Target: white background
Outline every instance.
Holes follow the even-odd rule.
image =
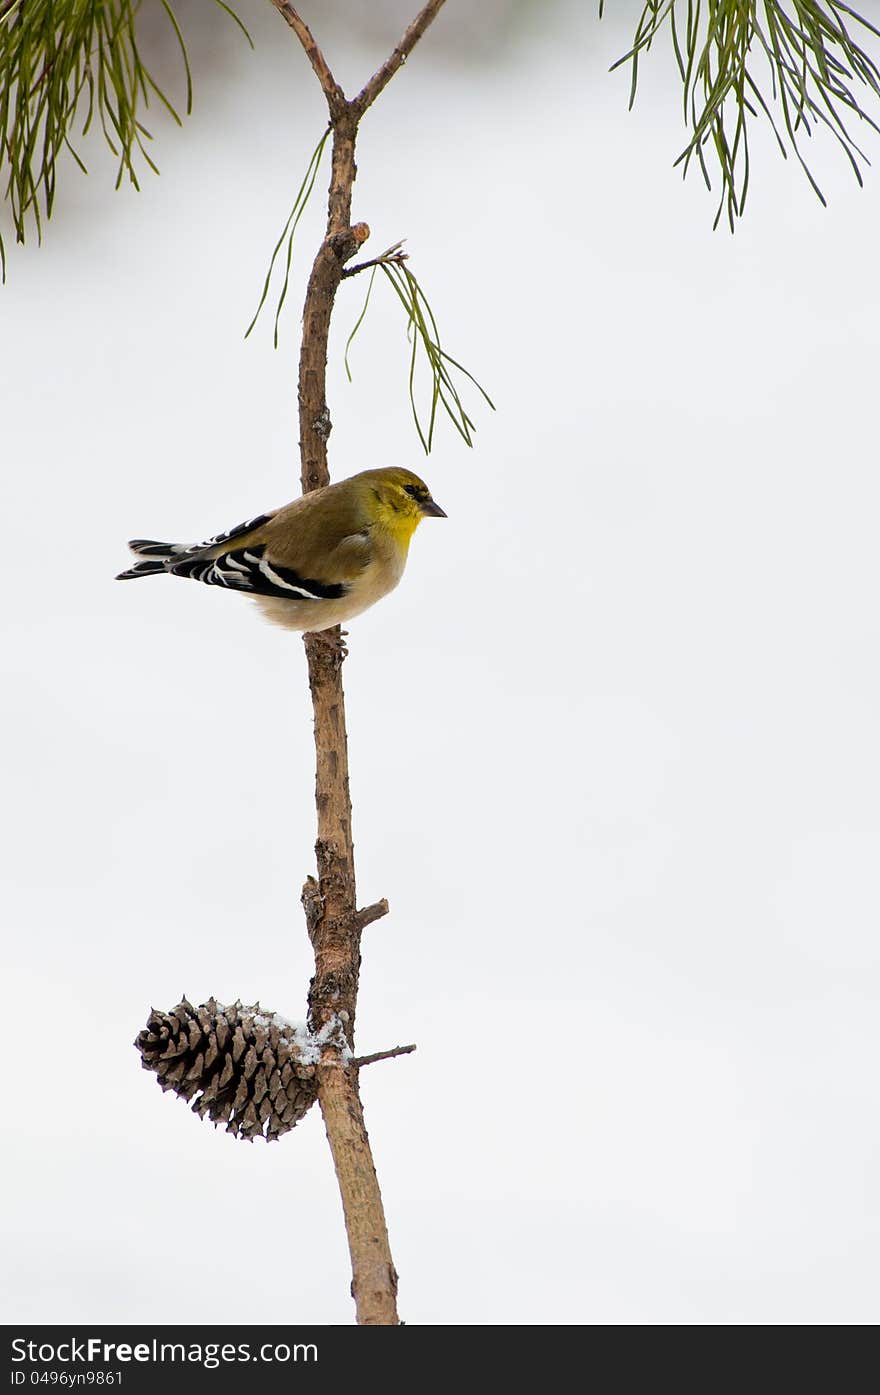
[[[683,142],[679,89],[665,41],[644,67],[645,88],[627,116],[628,76],[606,70],[626,46],[627,27],[560,4],[532,17],[511,40],[476,36],[454,0],[363,125],[354,215],[372,225],[371,254],[404,236],[451,350],[488,386],[497,414],[470,398],[479,431],[471,453],[445,425],[425,462],[407,411],[405,334],[396,301],[379,281],[345,381],[341,352],[366,286],[345,286],[338,302],[329,379],[334,475],[400,462],[422,471],[450,518],[421,528],[400,591],[353,624],[346,678],[361,902],[388,895],[393,913],[366,933],[357,1046],[367,1052],[416,1040],[417,1054],[364,1071],[363,1092],[400,1280],[400,1310],[409,1323],[827,1323],[876,1321],[878,860],[880,829],[877,401],[879,174],[860,192],[828,140],[813,142],[828,211],[760,136],[748,212],[735,237],[711,230],[715,196],[670,167]],[[321,231],[323,194],[304,221],[280,351],[271,349],[271,316],[243,343],[270,252],[324,121],[323,102],[297,44],[275,12],[248,5],[255,55],[220,15],[195,36],[196,113],[180,133],[156,117],[159,178],[113,196],[109,159],[89,146],[90,178],[69,170],[43,249],[12,247],[0,307],[3,490],[2,821],[5,945],[6,1322],[350,1322],[353,1313],[340,1204],[318,1109],[277,1145],[247,1145],[202,1123],[143,1071],[131,1044],[151,1005],[240,997],[300,1019],[312,963],[297,896],[313,860],[313,750],[301,641],[265,625],[245,599],[173,581],[115,586],[129,535],[200,539],[297,492],[295,373],[303,279]],[[323,30],[342,83],[354,90],[393,45],[413,0],[368,31]]]

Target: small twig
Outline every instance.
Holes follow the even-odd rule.
[[[375,100],[398,70],[405,62],[414,47],[436,16],[445,0],[430,0],[407,29],[389,57],[350,104],[359,119]],[[273,0],[277,5],[279,0]]]
[[[384,264],[400,264],[408,259],[409,254],[401,250],[404,241],[403,239],[376,257],[371,259],[343,269],[342,274],[343,279],[350,277],[364,270]]]
[[[47,62],[33,84],[28,94],[29,101],[33,98],[38,89],[48,76],[50,76],[54,67],[54,62]],[[4,11],[0,11],[0,18],[2,18]]]
[[[386,898],[382,898],[381,900],[367,907],[357,910],[354,917],[354,926],[360,932],[370,924],[389,913],[389,904]]]
[[[325,94],[331,114],[335,118],[347,105],[344,92],[335,79],[308,26],[288,0],[271,0],[275,7],[297,35]]]
[[[416,1050],[416,1044],[410,1044],[352,1059],[347,1063],[351,1067],[358,1068],[378,1061],[388,1059],[410,1053]]]
[[[364,222],[358,222],[352,226],[334,234],[328,235],[326,242],[331,251],[336,255],[340,262],[345,261],[357,251],[370,236],[370,226]]]

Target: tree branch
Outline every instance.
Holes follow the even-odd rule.
[[[362,924],[358,924],[344,695],[340,670],[346,653],[339,627],[304,637],[313,707],[316,754],[317,859],[318,881],[310,879],[303,890],[307,925],[315,956],[315,972],[309,995],[309,1023],[317,1032],[336,1019],[341,1025],[350,1047],[354,1041]],[[357,1072],[342,1070],[339,1045],[326,1044],[318,1071],[318,1095],[342,1200],[352,1268],[352,1289],[359,1325],[397,1325],[397,1277],[392,1260],[383,1208],[359,1096]],[[332,426],[326,400],[326,363],[331,314],[344,263],[351,258],[370,232],[365,224],[351,225],[351,200],[355,173],[354,152],[357,124],[347,107],[332,113],[333,147],[326,236],[316,256],[306,291],[299,373],[300,453],[303,492],[328,484],[327,441]]]
[[[383,898],[380,901],[357,911],[355,917],[357,928],[361,931],[372,923],[389,913],[389,905],[387,899]]]
[[[352,1289],[359,1324],[397,1325],[397,1275],[392,1261],[381,1197],[363,1117],[356,1070],[343,1070],[343,1045],[353,1048],[362,931],[389,909],[385,900],[357,909],[342,665],[347,652],[338,628],[304,636],[313,706],[316,755],[317,881],[310,877],[303,888],[303,904],[316,964],[307,1009],[311,1030],[325,1033],[317,1074],[319,1099],[342,1199],[353,1274]],[[355,102],[347,102],[306,24],[287,0],[272,0],[303,45],[328,101],[333,137],[326,234],[314,260],[305,296],[298,384],[302,489],[305,493],[328,484],[327,442],[332,426],[326,399],[326,364],[332,311],[345,266],[370,234],[366,223],[351,223],[352,190],[356,174],[355,145],[360,117],[396,72],[439,10],[442,0],[427,3],[390,57]]]
[[[359,119],[375,100],[398,70],[403,65],[416,44],[433,21],[445,0],[430,0],[407,29],[387,60],[377,71],[350,104]]]
[[[358,1325],[398,1325],[396,1302],[398,1276],[392,1261],[383,1209],[357,1086],[357,1071],[339,1070],[337,1061],[331,1068],[318,1067],[319,1097],[328,1139],[340,1186],[352,1265],[352,1292],[357,1305]]]
[[[417,1049],[415,1044],[411,1044],[351,1059],[348,1064],[353,1068],[358,1068],[373,1063],[411,1053]]]
[[[385,264],[401,264],[408,259],[408,254],[402,250],[403,239],[376,257],[343,269],[342,275],[343,279],[351,277],[365,270]]]
[[[308,26],[288,0],[271,0],[274,6],[297,35],[326,96],[331,116],[335,115],[346,106],[345,94],[333,76],[321,50],[318,46]]]

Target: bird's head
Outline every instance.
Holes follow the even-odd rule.
[[[433,499],[427,485],[416,475],[410,471],[399,467],[391,467],[366,472],[360,477],[372,493],[377,522],[402,540],[408,540],[423,517],[446,517],[445,512]]]

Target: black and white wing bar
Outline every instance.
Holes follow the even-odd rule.
[[[266,595],[294,600],[314,601],[338,599],[345,595],[348,588],[344,583],[326,584],[316,580],[301,577],[298,573],[266,558],[264,545],[232,550],[208,561],[200,556],[168,559],[165,569],[175,575],[190,577],[209,585],[216,585],[254,595]]]

